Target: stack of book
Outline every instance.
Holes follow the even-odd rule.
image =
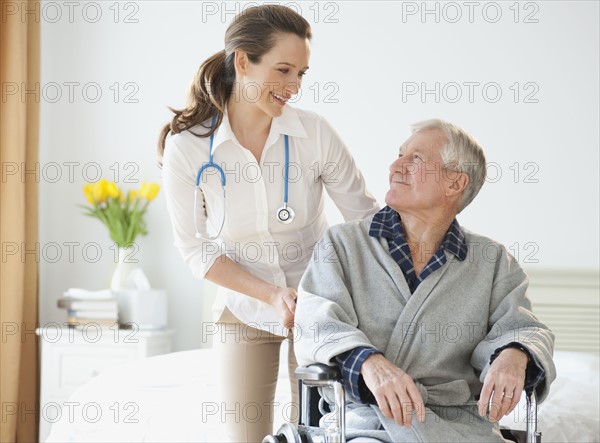
[[[72,327],[83,328],[89,323],[95,323],[95,326],[106,328],[115,327],[118,322],[118,303],[116,298],[114,298],[110,290],[98,291],[89,291],[78,289],[69,289],[57,303],[59,308],[66,309],[68,314],[67,322],[68,326]]]

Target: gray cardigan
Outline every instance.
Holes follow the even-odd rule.
[[[545,384],[538,391],[541,401],[547,395],[549,386],[556,376],[552,358],[554,334],[532,314],[530,301],[526,295],[528,280],[520,266],[502,245],[490,239],[465,230],[468,252],[465,261],[460,261],[452,254],[446,253],[447,263],[428,276],[411,295],[400,266],[391,258],[386,239],[369,237],[368,233],[372,217],[362,221],[346,223],[330,228],[315,249],[312,260],[300,283],[297,311],[296,353],[300,366],[319,362],[333,365],[335,356],[358,346],[370,346],[382,351],[387,358],[412,376],[420,390],[427,407],[426,422],[421,424],[413,422],[412,428],[403,428],[383,416],[377,406],[352,404],[347,414],[349,436],[369,436],[389,441],[502,441],[496,425],[478,416],[475,396],[479,394],[488,369],[490,357],[496,349],[511,342],[519,342],[536,356],[546,372]]]

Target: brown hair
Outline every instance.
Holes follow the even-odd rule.
[[[225,32],[225,48],[204,61],[200,66],[189,90],[186,108],[179,110],[168,107],[175,114],[170,123],[164,126],[159,136],[158,145],[159,163],[162,167],[162,157],[164,152],[166,138],[169,132],[175,134],[199,124],[216,114],[217,118],[214,126],[206,134],[193,134],[199,137],[207,137],[213,134],[222,121],[224,111],[235,81],[235,49],[245,50],[251,63],[260,63],[262,56],[274,47],[278,33],[293,34],[310,40],[312,36],[310,25],[303,17],[290,8],[279,5],[262,5],[248,8],[236,16]]]

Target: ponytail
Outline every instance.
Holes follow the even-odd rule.
[[[162,166],[162,158],[164,154],[166,139],[169,133],[176,134],[202,123],[217,113],[215,125],[206,134],[193,134],[199,137],[208,137],[213,134],[222,121],[227,101],[232,89],[235,78],[233,63],[234,53],[227,57],[224,49],[204,61],[199,68],[189,89],[186,107],[180,110],[168,108],[175,114],[170,123],[166,124],[162,129],[159,136],[158,146],[159,166]]]

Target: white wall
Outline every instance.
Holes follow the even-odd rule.
[[[409,131],[409,123],[437,116],[465,127],[481,141],[493,166],[479,197],[458,219],[464,226],[500,240],[511,248],[525,268],[598,268],[599,196],[598,167],[599,38],[597,2],[544,2],[430,2],[425,7],[432,12],[423,16],[423,2],[289,2],[312,23],[314,35],[309,73],[305,78],[302,97],[295,106],[314,110],[328,117],[348,144],[364,174],[370,189],[382,204],[387,187],[387,168]],[[155,146],[159,129],[171,116],[166,106],[182,107],[189,82],[202,60],[223,48],[223,34],[239,3],[204,2],[137,1],[133,2],[77,2],[70,11],[68,2],[44,2],[42,8],[41,158],[40,165],[40,322],[64,321],[65,313],[55,307],[57,298],[68,287],[106,288],[114,260],[107,233],[98,221],[84,217],[76,205],[84,202],[81,186],[96,177],[96,170],[127,188],[126,175],[133,181],[160,181],[160,171],[155,165]],[[202,282],[193,279],[174,248],[163,195],[159,195],[148,211],[149,236],[140,239],[137,256],[154,286],[167,289],[170,297],[170,325],[177,329],[176,351],[202,346],[201,321],[210,317],[203,303]],[[331,223],[342,221],[335,208],[328,207]],[[100,245],[101,257],[93,263],[94,242]],[[73,98],[69,98],[68,82],[76,82]],[[95,83],[103,96],[94,104]],[[420,94],[423,89],[434,90],[439,83],[439,93]],[[69,258],[69,244],[73,244],[74,255]],[[493,103],[498,90],[501,98]]]

